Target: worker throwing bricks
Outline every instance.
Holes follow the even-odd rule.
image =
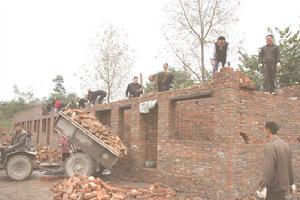
[[[262,180],[260,184],[263,188],[263,190],[259,192],[258,190],[256,193],[259,198],[269,200],[284,200],[286,192],[291,189],[292,193],[296,193],[296,187],[294,183],[294,178],[292,160],[292,154],[287,143],[277,136],[277,132],[279,127],[275,122],[271,121],[265,123],[265,127],[264,129],[266,136],[268,142],[264,150],[264,152]]]
[[[163,69],[165,69],[161,72],[159,72],[153,75],[150,75],[149,78],[150,81],[154,81],[154,91],[156,91],[160,92],[169,90],[172,87],[171,84],[173,82],[174,76],[169,70],[169,66],[168,63],[164,63],[163,65]]]
[[[259,50],[259,60],[260,64],[258,65],[259,69],[262,69],[263,75],[263,88],[265,93],[268,94],[275,94],[275,82],[276,68],[280,68],[281,67],[280,62],[280,58],[279,47],[273,43],[273,36],[271,35],[267,35],[266,38],[266,45]]]

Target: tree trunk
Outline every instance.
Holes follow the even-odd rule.
[[[204,41],[201,41],[201,70],[202,80],[203,82],[206,78],[205,68],[204,63]]]
[[[107,100],[108,103],[110,103],[110,99],[111,93],[110,87],[108,87]]]

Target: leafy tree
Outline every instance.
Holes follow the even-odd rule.
[[[51,96],[54,97],[61,99],[64,99],[66,96],[66,91],[64,85],[63,87],[64,80],[63,76],[59,75],[57,75],[52,81],[54,82],[55,86],[53,90],[53,94],[52,92]]]
[[[281,62],[282,67],[280,71],[279,72],[279,83],[282,85],[292,85],[300,82],[300,37],[299,30],[295,33],[293,33],[290,29],[290,27],[288,27],[283,30],[279,30],[278,28],[274,28],[279,35],[280,37],[280,41]]]
[[[249,55],[246,53],[241,52],[243,51],[239,51],[239,59],[242,64],[239,64],[239,69],[245,73],[245,74],[253,80],[257,87],[257,88],[261,88],[263,84],[263,80],[262,76],[261,69],[258,68],[259,63],[258,59],[258,55]]]
[[[189,87],[189,86],[193,85],[194,81],[192,80],[191,75],[188,71],[184,70],[177,70],[174,68],[170,68],[169,70],[171,71],[174,76],[174,79],[172,84],[174,89]],[[144,88],[145,92],[152,92],[154,88],[153,82],[147,82],[145,87]]]
[[[281,58],[281,70],[277,69],[277,82],[279,86],[283,86],[297,84],[300,82],[300,32],[299,30],[293,33],[289,26],[281,31],[278,27],[273,30],[269,28],[268,30],[271,34],[274,32],[279,35],[279,46]],[[253,55],[249,55],[240,51],[240,59],[241,63],[238,68],[243,71],[260,87],[262,86],[262,78],[263,80],[262,74],[258,66],[259,63],[257,54]]]

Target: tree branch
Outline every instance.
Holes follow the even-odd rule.
[[[194,28],[190,22],[190,21],[187,16],[186,11],[182,2],[182,0],[178,0],[180,1],[181,8],[183,12],[184,17],[186,21],[187,22],[189,27],[196,36],[200,39],[200,36]]]

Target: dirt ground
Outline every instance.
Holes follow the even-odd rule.
[[[4,171],[0,171],[0,200],[52,200],[52,197],[49,188],[55,181],[45,181],[41,180],[41,177],[43,175],[38,172],[34,172],[30,179],[28,180],[23,181],[19,182],[9,180],[6,176]]]
[[[44,176],[42,172],[34,171],[33,175],[31,176],[29,180],[22,181],[18,182],[9,180],[6,176],[4,171],[0,171],[0,200],[52,200],[51,192],[50,191],[50,187],[56,182],[60,180],[54,176],[55,180],[45,180]],[[116,186],[122,187],[124,188],[128,187],[133,188],[144,188],[149,187],[149,183],[138,182],[122,180],[118,180],[114,177],[110,176],[103,176],[102,179],[111,183]],[[179,199],[186,199],[187,194],[177,194],[183,198]]]

